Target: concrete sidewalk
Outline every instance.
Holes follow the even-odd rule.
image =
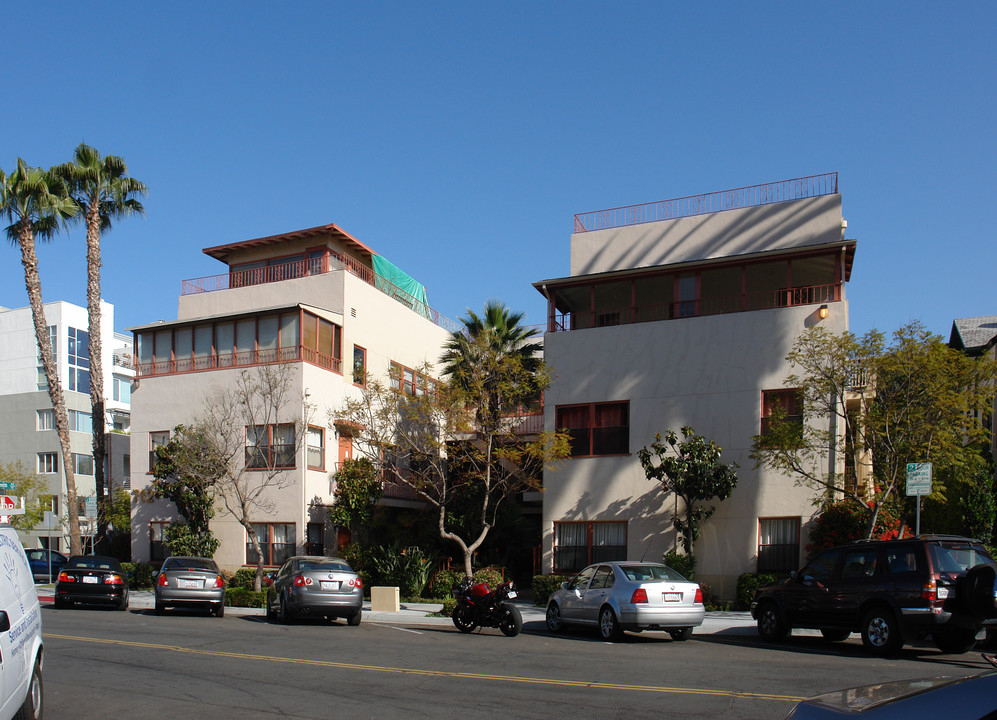
[[[443,603],[401,603],[399,612],[371,612],[370,601],[366,600],[363,607],[363,622],[399,625],[435,625],[452,626],[452,620],[445,616],[433,616],[441,611]],[[756,634],[755,623],[748,612],[708,612],[702,626],[695,628],[694,634]],[[537,606],[514,602],[522,614],[525,625],[543,625],[545,620],[545,608]],[[148,590],[130,591],[129,606],[131,610],[152,610],[154,606],[154,593]],[[263,616],[266,612],[261,608],[249,608],[226,606],[225,615]],[[53,600],[52,586],[37,586],[39,597],[43,604],[51,604]],[[797,630],[793,634],[802,634],[806,632]]]

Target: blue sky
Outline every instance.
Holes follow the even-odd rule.
[[[836,171],[850,238],[859,240],[849,296],[853,331],[892,330],[916,318],[947,338],[953,318],[997,314],[994,286],[997,174],[995,124],[997,3],[706,3],[628,2],[365,3],[212,2],[206,3],[21,2],[4,9],[6,111],[0,115],[0,167],[11,171],[19,156],[40,167],[67,161],[81,140],[126,159],[131,174],[149,185],[145,217],[124,220],[104,238],[103,296],[115,306],[115,330],[175,316],[181,280],[222,273],[224,266],[200,252],[206,247],[334,222],[428,286],[430,305],[454,319],[494,298],[527,313],[527,323],[542,323],[545,304],[531,282],[567,275],[573,214]],[[83,231],[77,227],[40,251],[44,298],[85,304]],[[0,269],[0,306],[27,305],[18,251],[10,245]]]

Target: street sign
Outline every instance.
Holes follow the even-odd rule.
[[[907,463],[907,479],[906,494],[909,496],[926,496],[931,494],[932,474],[932,463]]]
[[[17,509],[17,504],[14,497],[4,495],[0,497],[0,512],[7,514],[16,509]]]
[[[0,490],[13,490],[16,488],[16,484],[11,481],[0,481]]]

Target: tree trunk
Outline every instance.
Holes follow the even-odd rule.
[[[74,469],[70,447],[68,415],[44,311],[37,257],[35,251],[34,240],[30,227],[21,226],[18,236],[25,276],[25,281],[36,337],[40,350],[50,398],[55,416],[56,427],[59,439],[67,492],[66,508],[70,539],[70,555],[82,554],[82,547],[78,515],[78,503]]]
[[[254,591],[259,592],[262,590],[262,580],[264,568],[264,561],[260,545],[254,529],[245,514],[239,520],[240,524],[246,529],[251,544],[257,556],[257,571],[254,580]]]
[[[92,412],[92,441],[97,507],[97,526],[96,541],[102,543],[106,539],[108,510],[104,465],[106,452],[104,390],[101,327],[102,322],[100,269],[101,265],[99,222],[99,207],[93,206],[86,216],[87,238],[87,271],[88,275],[87,294],[90,372],[90,393]]]

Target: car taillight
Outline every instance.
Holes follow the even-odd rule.
[[[297,587],[308,586],[313,584],[312,578],[298,575],[293,578],[293,585]]]
[[[58,578],[58,582],[75,582],[75,578],[69,575],[65,572],[61,572]]]
[[[218,575],[216,578],[214,585],[214,588],[220,588],[224,587],[224,582],[222,576]]]
[[[922,587],[922,598],[932,602],[936,601],[938,597],[937,587],[935,581],[932,579]]]
[[[694,600],[694,604],[703,604],[703,594],[701,588],[697,587]]]
[[[104,578],[104,584],[117,585],[123,585],[123,580],[121,576],[116,574],[110,574]]]
[[[350,579],[348,583],[350,587],[361,588],[363,587],[362,579],[358,577]]]
[[[636,588],[633,593],[630,602],[633,604],[644,603],[648,603],[648,599],[647,594],[645,589],[641,588]]]
[[[156,584],[163,587],[168,587],[168,580],[165,574],[160,574]]]

